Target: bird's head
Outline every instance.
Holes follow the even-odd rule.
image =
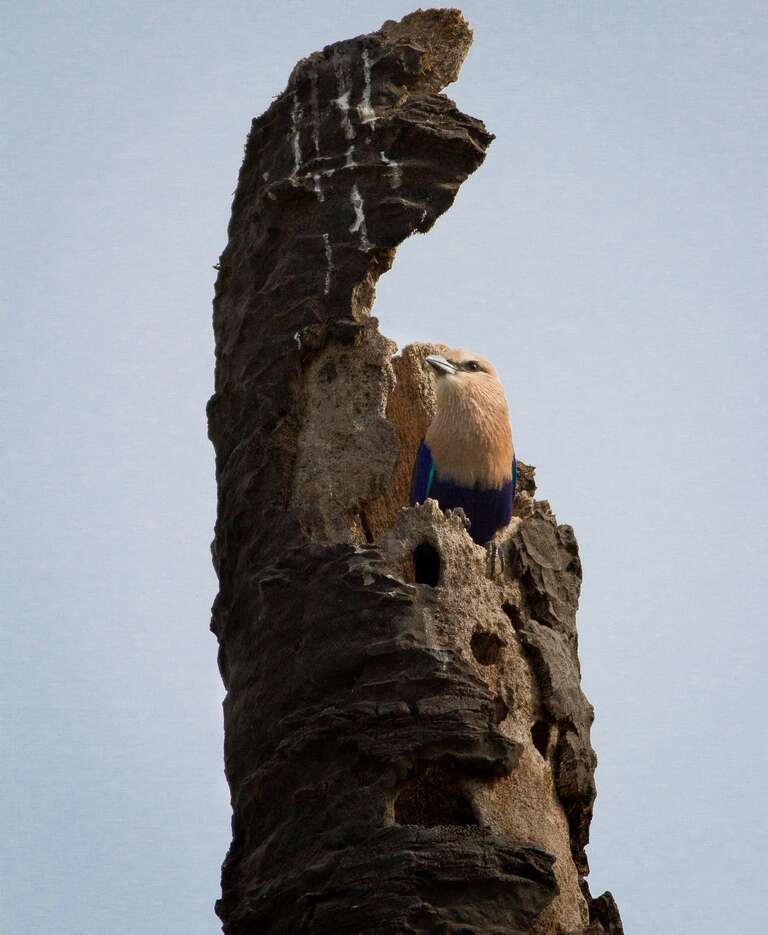
[[[455,396],[490,397],[499,394],[504,398],[503,390],[496,371],[492,364],[485,358],[459,348],[447,350],[444,354],[429,354],[425,359],[436,375],[436,389],[439,403],[443,400],[448,401]]]

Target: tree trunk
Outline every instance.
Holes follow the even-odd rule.
[[[218,912],[227,935],[319,933],[620,933],[618,914],[608,894],[597,900],[590,922],[585,853],[594,792],[594,756],[588,738],[593,711],[580,690],[575,621],[581,572],[571,527],[558,525],[547,503],[534,501],[533,469],[526,469],[503,546],[504,568],[491,568],[485,550],[472,543],[459,514],[443,514],[433,502],[407,508],[409,471],[435,403],[421,345],[396,351],[370,314],[377,277],[390,267],[397,245],[415,231],[426,232],[451,205],[459,186],[481,163],[493,136],[438,92],[456,77],[472,34],[456,10],[418,11],[373,33],[333,45],[297,63],[284,93],[251,126],[214,300],[216,383],[208,420],[217,458],[218,514],[213,554],[221,588],[212,609],[225,697],[225,761],[233,808],[233,840],[223,868]]]

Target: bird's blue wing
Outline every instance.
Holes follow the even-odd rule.
[[[413,471],[410,500],[412,506],[425,501],[429,496],[433,482],[435,470],[431,452],[425,441],[421,441]]]
[[[501,490],[498,501],[498,517],[497,519],[499,528],[507,526],[511,521],[517,481],[517,465],[516,458],[513,456],[511,479]]]

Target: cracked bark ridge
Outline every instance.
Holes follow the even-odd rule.
[[[580,669],[577,651],[576,613],[581,583],[581,568],[575,536],[570,526],[558,524],[546,501],[534,501],[526,518],[510,541],[511,573],[517,577],[525,609],[519,618],[518,635],[536,673],[544,710],[559,729],[555,761],[555,777],[556,787],[570,824],[572,854],[581,875],[589,873],[585,850],[596,792],[594,780],[596,758],[590,742],[590,730],[595,713],[580,688]]]
[[[232,843],[222,869],[222,895],[216,907],[226,934],[446,932],[485,935],[587,931],[587,898],[578,886],[593,790],[588,735],[591,712],[579,691],[574,618],[578,587],[575,541],[533,497],[530,470],[507,538],[508,570],[502,578],[487,575],[485,553],[470,540],[459,515],[444,515],[433,502],[408,510],[405,478],[418,432],[404,430],[428,418],[432,399],[420,351],[406,348],[399,359],[370,314],[377,277],[391,266],[395,248],[413,232],[424,232],[450,207],[461,183],[480,165],[493,136],[438,91],[455,79],[472,35],[456,10],[427,10],[312,55],[297,64],[285,90],[251,126],[213,300],[217,376],[207,415],[216,457],[218,512],[212,558],[220,581],[212,618],[224,684],[225,768],[233,799]]]
[[[582,888],[589,907],[590,923],[586,929],[569,935],[624,935],[624,930],[617,905],[612,894],[607,891],[597,898],[592,898],[585,879],[582,883]]]

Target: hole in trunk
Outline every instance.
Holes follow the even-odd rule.
[[[441,561],[439,553],[435,547],[429,543],[423,542],[416,547],[413,553],[414,572],[416,583],[425,584],[435,588],[439,582],[441,570]]]
[[[473,634],[471,640],[471,649],[477,661],[482,665],[487,666],[495,664],[498,660],[501,651],[505,644],[496,634],[486,631],[477,630]]]
[[[501,696],[497,696],[494,700],[494,715],[495,723],[498,724],[504,721],[507,717],[509,713],[509,708],[507,704]]]
[[[531,736],[535,747],[542,757],[546,759],[548,752],[550,736],[550,726],[545,720],[540,720],[535,722],[531,728]]]
[[[478,823],[469,800],[452,777],[441,767],[429,767],[407,783],[396,798],[394,809],[396,823],[403,825],[417,825],[425,827],[434,827],[444,825],[477,825]]]
[[[514,629],[516,630],[520,628],[521,624],[521,618],[519,608],[513,604],[507,601],[501,607],[510,620]]]

